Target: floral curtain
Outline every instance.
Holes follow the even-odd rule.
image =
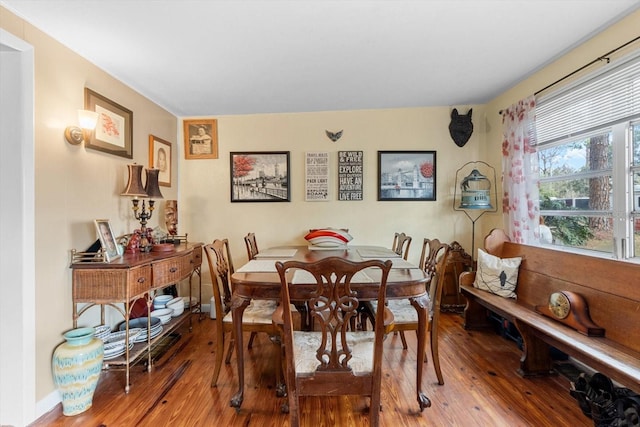
[[[503,134],[502,151],[503,217],[505,230],[513,242],[536,245],[539,241],[540,233],[539,223],[540,219],[539,208],[538,161],[536,151],[535,114],[536,102],[533,95],[518,102],[502,112],[503,120]]]

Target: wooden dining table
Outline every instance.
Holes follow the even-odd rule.
[[[239,389],[229,403],[238,410],[242,404],[244,395],[244,368],[242,324],[243,312],[252,299],[281,300],[281,284],[275,266],[276,261],[296,260],[306,262],[313,262],[329,257],[339,257],[353,261],[361,261],[371,259],[392,260],[393,265],[387,280],[387,299],[409,299],[416,310],[418,315],[417,347],[417,377],[416,381],[417,399],[421,411],[432,404],[429,399],[422,391],[422,380],[425,350],[426,332],[430,302],[426,287],[427,277],[423,271],[415,265],[408,262],[387,248],[374,246],[349,246],[339,248],[315,248],[308,246],[285,246],[270,248],[261,252],[252,260],[238,269],[232,276],[233,291],[231,301],[232,318],[235,337],[236,355]],[[351,286],[359,300],[376,300],[380,271],[368,273],[373,282],[363,283],[352,282]],[[314,290],[314,285],[308,285],[310,292]]]

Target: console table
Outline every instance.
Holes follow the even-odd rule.
[[[148,370],[151,371],[151,350],[157,341],[187,320],[191,321],[191,315],[197,306],[197,312],[201,313],[201,281],[202,243],[190,243],[184,242],[176,245],[173,251],[141,253],[126,253],[121,257],[110,262],[90,260],[72,260],[71,266],[72,270],[73,326],[77,327],[78,318],[87,310],[96,305],[101,305],[101,323],[105,322],[104,314],[105,306],[111,306],[123,316],[126,325],[125,343],[129,343],[129,324],[131,309],[136,300],[145,298],[147,306],[147,314],[151,311],[153,293],[184,280],[189,279],[189,307],[184,314],[172,319],[168,324],[164,325],[162,333],[152,339],[150,332],[150,316],[147,315],[147,342],[137,343],[130,350],[128,344],[123,356],[104,362],[104,368],[114,365],[124,366],[126,373],[125,392],[129,392],[129,383],[130,365],[134,363],[146,352],[148,359]],[[192,306],[192,278],[195,272],[199,277],[198,298],[196,304]]]

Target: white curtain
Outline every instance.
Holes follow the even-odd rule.
[[[537,244],[539,240],[539,224],[540,220],[539,209],[538,161],[536,151],[535,114],[536,102],[533,95],[518,102],[502,112],[503,118],[502,169],[503,197],[503,217],[505,230],[513,242],[529,244]]]

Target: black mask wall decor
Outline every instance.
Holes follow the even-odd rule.
[[[465,115],[460,115],[455,107],[451,114],[451,121],[449,127],[450,134],[457,146],[462,147],[467,143],[471,136],[473,131],[472,114],[472,109]]]

